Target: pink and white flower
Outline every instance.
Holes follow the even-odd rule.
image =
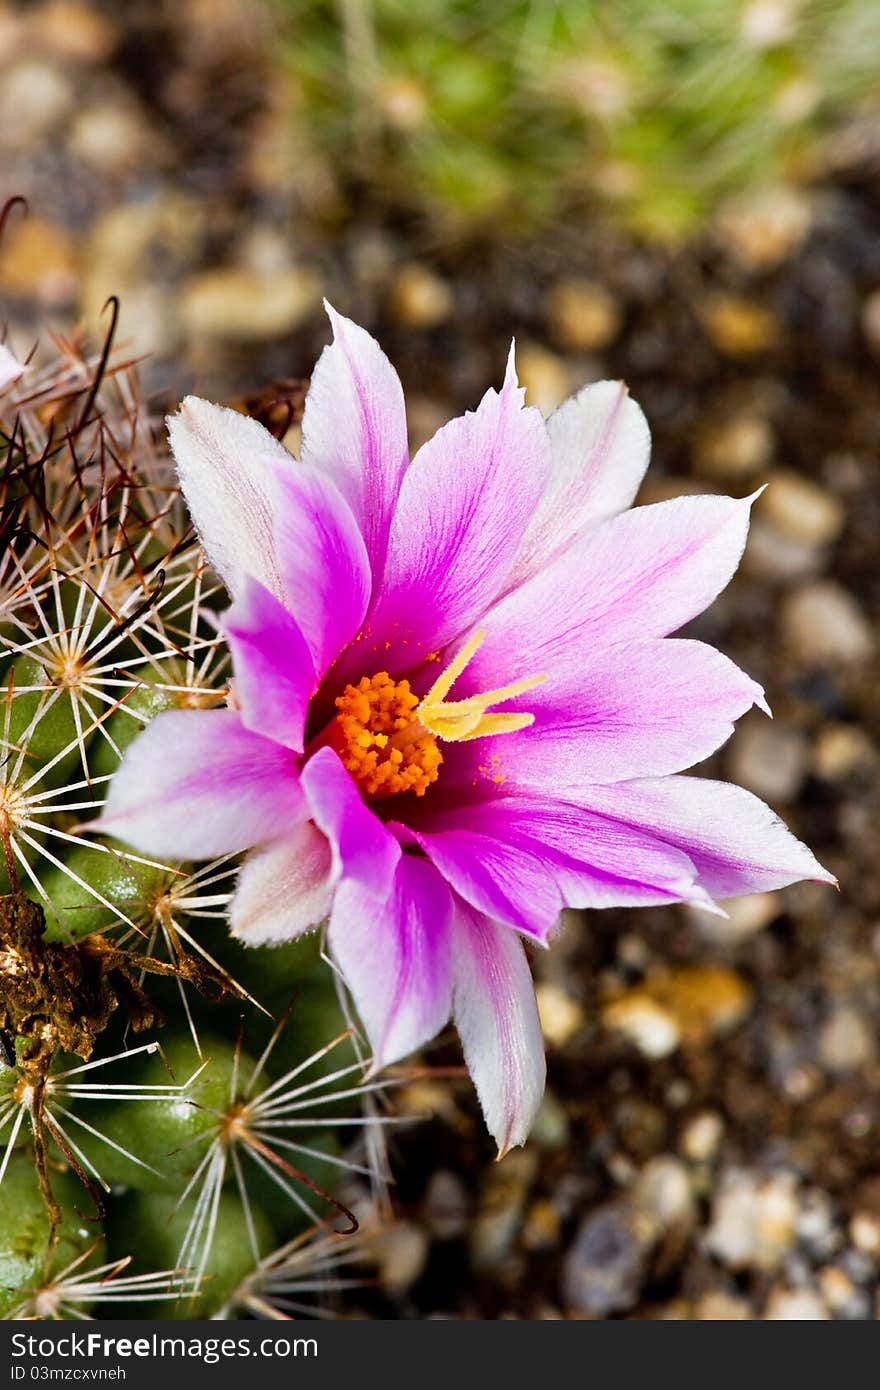
[[[641,412],[617,381],[589,385],[548,420],[524,404],[511,353],[503,386],[439,431],[409,463],[402,388],[393,367],[366,331],[329,309],[335,338],[317,364],[306,405],[299,462],[253,419],[191,397],[168,423],[181,484],[204,548],[234,598],[222,621],[233,658],[235,709],[161,713],[132,745],[110,787],[100,828],[153,855],[197,860],[247,850],[231,910],[232,932],[252,944],[289,941],[329,918],[329,947],[351,990],[380,1068],[408,1055],[454,1018],[490,1130],[502,1151],[525,1140],[542,1094],[546,1066],[524,941],[545,945],[562,909],[688,902],[712,909],[715,899],[811,879],[834,881],[766,806],[739,787],[678,774],[726,741],[738,716],[764,701],[762,689],[720,653],[699,641],[669,637],[712,602],[734,573],[745,545],[751,501],[699,495],[630,510],[649,458],[649,433]]]

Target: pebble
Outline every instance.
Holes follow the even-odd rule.
[[[792,471],[780,470],[770,474],[767,488],[758,501],[757,508],[761,516],[783,534],[810,547],[827,546],[839,537],[846,519],[846,509],[839,499],[816,483]]]
[[[696,1320],[724,1321],[729,1320],[751,1320],[754,1315],[747,1300],[728,1293],[722,1290],[711,1290],[700,1297],[694,1305],[692,1317]]]
[[[763,716],[756,716],[743,722],[736,730],[726,755],[727,768],[731,779],[772,803],[787,804],[795,799],[808,772],[810,750],[806,737],[792,728],[770,722]]]
[[[818,1272],[818,1283],[823,1301],[827,1309],[835,1316],[842,1319],[870,1318],[869,1308],[864,1291],[858,1288],[845,1270],[838,1265],[829,1265]]]
[[[563,1302],[572,1313],[600,1318],[631,1309],[638,1301],[646,1252],[646,1245],[631,1212],[623,1203],[604,1205],[586,1217],[580,1226],[564,1260],[562,1275]]]
[[[828,1320],[828,1312],[819,1294],[811,1289],[788,1290],[779,1288],[772,1292],[763,1315],[763,1320]]]
[[[523,1226],[522,1241],[524,1248],[530,1251],[548,1250],[554,1248],[559,1242],[561,1231],[561,1224],[559,1214],[554,1204],[546,1199],[540,1199],[530,1206]]]
[[[822,571],[825,561],[825,553],[814,546],[794,539],[758,515],[751,522],[743,563],[744,572],[762,581],[789,583],[813,577]]]
[[[160,143],[146,121],[143,113],[132,103],[128,104],[117,100],[89,106],[77,114],[69,133],[69,148],[76,157],[108,177],[124,177],[136,170],[141,177],[160,162],[162,152]]]
[[[717,1156],[724,1133],[724,1124],[720,1115],[713,1111],[703,1111],[692,1118],[685,1127],[680,1140],[680,1148],[683,1156],[691,1162],[700,1163],[710,1162]]]
[[[753,939],[781,914],[783,906],[777,893],[763,892],[724,901],[724,907],[727,917],[723,918],[714,914],[694,911],[693,918],[703,936],[711,940],[735,946]]]
[[[519,1149],[508,1153],[502,1163],[495,1165],[487,1175],[480,1197],[479,1208],[470,1228],[470,1251],[472,1267],[476,1270],[490,1271],[502,1265],[512,1251],[521,1228],[529,1189],[537,1171],[538,1155],[530,1149]]]
[[[725,1172],[717,1189],[706,1239],[706,1249],[732,1270],[751,1269],[773,1270],[794,1246],[799,1209],[796,1185],[793,1175],[785,1173],[764,1177],[749,1170],[731,1169]]]
[[[833,782],[842,780],[860,769],[873,769],[876,763],[876,750],[865,730],[855,725],[839,723],[826,725],[819,732],[814,743],[812,764],[815,772],[824,779]]]
[[[429,1237],[422,1227],[412,1222],[400,1220],[385,1228],[376,1238],[375,1248],[380,1286],[392,1297],[398,1297],[408,1291],[419,1279],[426,1265],[430,1247]]]
[[[541,1149],[550,1152],[557,1151],[565,1147],[570,1133],[570,1126],[567,1111],[556,1095],[550,1089],[546,1090],[539,1107],[530,1134],[530,1141]]]
[[[698,432],[694,447],[694,463],[697,471],[710,477],[725,480],[739,479],[750,476],[770,463],[775,451],[775,435],[770,421],[763,415],[743,412],[735,414],[725,420],[715,420],[707,424]]]
[[[873,1261],[880,1260],[880,1214],[866,1211],[856,1211],[850,1219],[848,1230],[849,1237],[856,1249]]]
[[[772,269],[797,249],[809,230],[812,214],[810,203],[803,193],[789,186],[779,185],[756,191],[751,191],[748,196],[731,201],[719,213],[716,226],[720,242],[747,270],[760,272]]]
[[[681,1160],[670,1154],[662,1154],[652,1159],[641,1169],[631,1192],[631,1200],[638,1213],[646,1219],[648,1228],[655,1237],[674,1226],[691,1227],[695,1217],[695,1206],[688,1169]]]
[[[640,991],[632,991],[604,1007],[602,1011],[602,1021],[607,1028],[620,1033],[647,1057],[657,1059],[671,1055],[680,1044],[681,1034],[677,1023],[670,1011]]]
[[[462,1180],[453,1171],[441,1169],[434,1172],[428,1184],[423,1203],[423,1218],[430,1232],[437,1240],[448,1240],[460,1237],[466,1231],[469,1209],[469,1199]]]
[[[840,1248],[841,1234],[835,1219],[834,1207],[830,1196],[821,1189],[811,1189],[802,1195],[796,1228],[798,1242],[813,1260],[826,1260]]]
[[[860,1012],[851,1006],[842,1005],[835,1009],[821,1027],[818,1040],[819,1059],[824,1069],[834,1075],[842,1075],[855,1071],[871,1062],[876,1057],[876,1046],[873,1030]]]
[[[75,90],[69,78],[53,65],[37,60],[23,59],[5,70],[0,85],[0,147],[22,150],[39,145],[61,124],[71,111],[75,98]]]
[[[781,610],[781,623],[784,640],[795,659],[805,666],[814,666],[861,663],[871,656],[875,647],[875,638],[870,622],[854,596],[834,580],[823,580],[806,584],[785,597]]]
[[[399,321],[415,328],[428,328],[435,327],[450,317],[454,308],[454,296],[451,286],[428,267],[418,263],[409,263],[399,269],[392,285],[391,296],[393,309]]]
[[[520,384],[526,388],[528,404],[536,407],[547,417],[571,394],[571,383],[565,363],[555,354],[536,344],[526,344],[517,350],[516,364]]]
[[[551,983],[541,983],[536,988],[537,1003],[543,1034],[549,1044],[562,1047],[582,1026],[584,1019],[583,1011],[580,1005],[560,987]]]
[[[0,285],[8,295],[37,300],[43,306],[56,308],[73,303],[77,287],[75,250],[70,236],[59,226],[32,215],[25,217],[15,217],[5,231],[3,244],[0,248]]]
[[[560,345],[569,350],[591,352],[601,350],[614,340],[621,328],[621,311],[618,301],[605,287],[595,281],[579,278],[558,281],[550,291],[547,306],[547,321],[550,332]]]
[[[282,336],[297,327],[318,305],[320,298],[318,285],[314,276],[306,270],[294,267],[269,275],[237,267],[226,267],[204,271],[192,277],[182,290],[180,311],[187,333],[195,340],[202,337],[249,341],[258,341]]]
[[[764,352],[776,345],[779,337],[779,329],[775,317],[764,305],[752,299],[719,291],[707,297],[702,306],[703,323],[712,342],[724,355],[734,358],[744,358]]]
[[[79,0],[49,0],[37,7],[30,17],[30,31],[33,41],[65,59],[86,64],[96,64],[107,61],[118,44],[118,30],[109,15],[100,13],[96,7]]]

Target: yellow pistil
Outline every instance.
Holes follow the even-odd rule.
[[[538,674],[458,701],[445,699],[484,640],[485,633],[478,630],[459,651],[420,702],[406,679],[395,682],[386,671],[362,679],[355,685],[349,685],[335,703],[339,711],[326,737],[367,797],[378,798],[409,791],[420,797],[437,778],[443,757],[436,741],[456,742],[517,731],[533,723],[532,713],[491,713],[491,706],[501,704],[541,684],[547,677]]]

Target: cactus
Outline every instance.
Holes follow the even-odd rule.
[[[127,365],[89,356],[75,339],[46,368],[30,369],[0,395],[0,496],[3,542],[0,570],[0,1198],[0,1308],[4,1317],[285,1315],[275,1305],[291,1260],[310,1291],[339,1285],[334,1268],[367,1255],[362,1235],[344,1257],[335,1250],[358,1225],[348,1194],[384,1191],[379,1083],[363,1081],[364,1054],[349,1021],[347,998],[317,943],[245,952],[229,940],[224,921],[234,865],[230,858],[198,867],[152,861],[87,832],[122,753],[150,718],[164,708],[222,705],[226,695],[227,657],[210,615],[224,601],[189,529],[163,444]]]
[[[633,231],[673,242],[697,232],[726,200],[815,173],[834,128],[872,98],[880,41],[880,14],[870,0],[629,0],[617,4],[559,0],[519,0],[515,3],[434,0],[416,7],[394,0],[351,0],[338,6],[278,0],[297,119],[334,169],[342,168],[444,226],[466,231],[502,216],[511,227],[587,203],[609,205]]]

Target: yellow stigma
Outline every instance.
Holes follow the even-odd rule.
[[[492,713],[490,707],[507,701],[542,683],[547,678],[542,674],[457,701],[446,699],[456,679],[460,676],[484,640],[485,633],[479,630],[459,651],[420,702],[406,679],[395,682],[386,671],[362,679],[355,685],[349,684],[335,702],[338,712],[325,738],[337,751],[344,765],[367,796],[376,799],[407,791],[421,797],[438,778],[443,756],[437,741],[458,742],[515,731],[529,726],[535,717],[528,713]]]

